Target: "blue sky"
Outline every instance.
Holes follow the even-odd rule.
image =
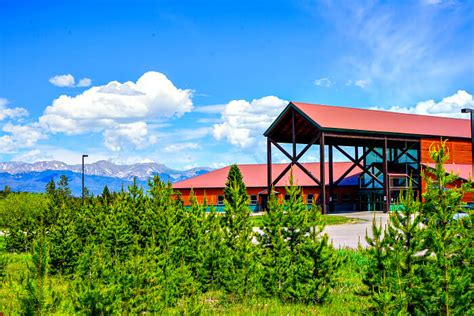
[[[265,158],[262,133],[289,100],[459,117],[459,108],[474,105],[472,95],[474,88],[474,6],[472,1],[421,0],[415,1],[77,1],[0,1],[0,160],[34,161],[55,159],[78,164],[81,153],[88,153],[91,161],[106,159],[121,163],[156,161],[180,169],[196,166],[219,166],[231,163],[263,162]]]

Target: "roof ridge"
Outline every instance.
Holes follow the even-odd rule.
[[[442,116],[438,116],[430,114],[423,114],[411,113],[397,112],[391,111],[384,109],[373,109],[354,107],[337,105],[333,105],[314,103],[310,103],[294,101],[290,101],[291,104],[297,105],[299,104],[313,106],[328,107],[346,109],[362,111],[380,112],[385,113],[389,113],[399,115],[414,116],[425,117],[445,119],[456,120],[460,120],[465,121],[470,119],[457,118]]]

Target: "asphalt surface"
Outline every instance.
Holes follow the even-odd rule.
[[[334,215],[356,218],[361,221],[357,223],[326,226],[324,232],[327,233],[335,248],[351,248],[355,249],[358,248],[359,242],[362,247],[367,247],[367,244],[365,240],[366,232],[368,232],[371,236],[371,229],[372,221],[375,215],[376,222],[383,225],[387,224],[388,217],[388,213],[376,212],[369,212],[365,211],[364,212],[338,213]]]

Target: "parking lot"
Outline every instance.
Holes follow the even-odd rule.
[[[361,246],[366,247],[367,245],[365,240],[366,232],[371,233],[371,229],[372,221],[375,216],[377,222],[386,225],[388,218],[388,214],[380,212],[366,212],[339,213],[335,215],[344,216],[360,219],[360,222],[352,224],[346,224],[326,226],[325,233],[327,233],[335,248],[357,248],[360,241]]]

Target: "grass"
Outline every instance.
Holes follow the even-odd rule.
[[[357,223],[361,221],[360,219],[343,216],[337,215],[324,215],[324,218],[326,222],[326,225],[333,225],[348,224],[352,224]],[[262,215],[255,215],[250,217],[251,220],[254,227],[260,227],[262,224],[262,219],[263,221]]]
[[[255,298],[249,298],[244,302],[234,302],[220,292],[205,293],[196,299],[202,314],[207,315],[307,315],[311,314],[330,315],[364,314],[368,306],[367,298],[358,294],[364,289],[360,272],[367,263],[367,259],[362,252],[351,250],[337,250],[338,254],[343,262],[339,270],[336,283],[331,292],[330,300],[322,305],[311,306],[300,304],[283,303],[275,299]],[[24,292],[21,280],[28,270],[28,264],[31,264],[31,256],[27,254],[13,254],[5,251],[4,236],[0,236],[0,256],[7,258],[6,277],[0,280],[0,311],[7,315],[18,313],[20,307],[19,299]],[[55,315],[75,314],[70,297],[70,280],[57,276],[48,277],[52,290],[61,300]],[[185,311],[189,309],[189,298],[176,307],[165,310],[162,314],[176,315],[189,314]]]

